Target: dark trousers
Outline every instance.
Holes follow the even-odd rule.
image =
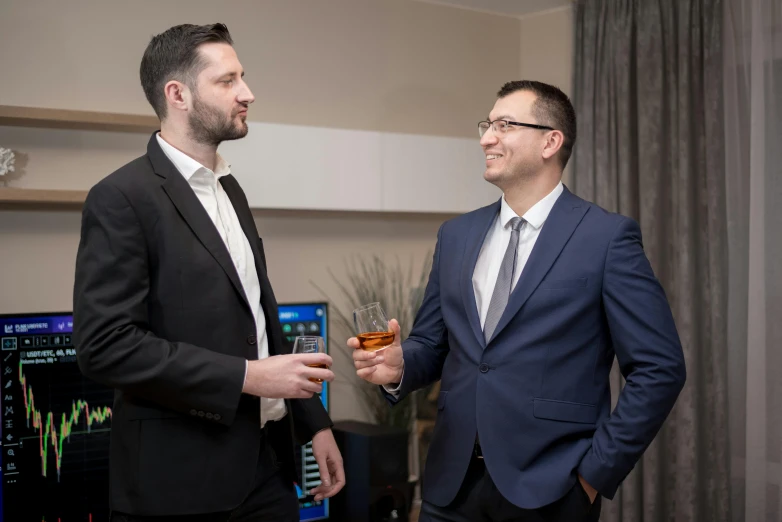
[[[109,521],[114,522],[257,522],[269,521],[278,522],[299,522],[299,506],[294,486],[289,480],[285,480],[279,468],[275,454],[269,443],[262,443],[255,480],[253,488],[247,497],[236,509],[228,512],[174,516],[139,516],[113,512]]]
[[[422,505],[419,522],[598,522],[601,509],[599,494],[593,505],[589,500],[588,496],[578,480],[565,496],[551,504],[537,509],[530,510],[519,508],[504,498],[495,485],[485,467],[483,459],[474,456],[463,483],[454,501],[448,507],[439,507],[424,501]]]

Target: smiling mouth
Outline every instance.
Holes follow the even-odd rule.
[[[503,157],[502,155],[494,154],[488,154],[490,155],[486,155],[486,159],[489,160],[493,160],[498,159]]]

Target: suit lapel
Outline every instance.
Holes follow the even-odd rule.
[[[265,268],[262,263],[258,243],[259,236],[248,204],[241,189],[233,175],[229,175],[220,178],[220,182],[228,197],[235,211],[243,231],[249,242],[254,258],[254,262],[259,279],[265,279]]]
[[[582,200],[570,193],[566,187],[562,194],[557,200],[545,222],[517,284],[510,297],[508,303],[492,336],[489,343],[503,330],[526,302],[548,272],[589,208]]]
[[[165,179],[162,187],[185,221],[199,240],[215,259],[224,271],[247,307],[250,309],[244,290],[230,255],[223,241],[213,223],[190,186],[162,150],[154,134],[148,145],[148,155],[153,166],[155,173]]]
[[[477,213],[467,234],[460,279],[461,283],[462,298],[470,325],[481,347],[485,349],[485,342],[476,303],[473,285],[473,275],[482,245],[488,232],[499,212],[500,206],[500,199],[497,202],[482,209]]]
[[[264,258],[261,252],[261,241],[246,198],[234,176],[230,175],[219,179],[234,208],[243,231],[251,247],[261,290],[261,305],[265,315],[267,326],[266,330],[270,354],[280,354],[285,353],[280,335],[281,329],[276,300],[267,273]]]

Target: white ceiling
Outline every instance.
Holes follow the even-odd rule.
[[[517,17],[522,17],[541,12],[562,8],[572,3],[572,0],[417,0],[423,2],[443,5],[488,13]]]

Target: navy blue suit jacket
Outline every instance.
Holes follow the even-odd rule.
[[[518,507],[534,509],[563,497],[580,474],[603,496],[610,499],[655,436],[673,406],[685,382],[685,367],[681,345],[667,299],[643,250],[640,228],[634,220],[604,210],[564,190],[549,215],[492,338],[484,342],[471,279],[483,241],[501,206],[499,202],[453,219],[441,225],[425,296],[410,335],[403,343],[404,375],[397,398],[387,395],[393,404],[412,391],[441,379],[437,416],[423,480],[423,500],[444,507],[456,497],[470,460],[477,432],[488,471],[502,495]],[[609,375],[615,355],[626,383],[612,413]]]

